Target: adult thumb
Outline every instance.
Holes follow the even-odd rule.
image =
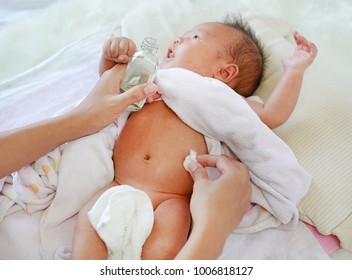
[[[195,183],[197,180],[204,179],[208,179],[208,175],[206,170],[205,169],[202,165],[195,161],[196,162],[191,162],[188,167],[188,170],[192,177]]]
[[[130,105],[135,102],[145,99],[151,96],[157,92],[157,86],[153,83],[147,83],[149,84],[144,84],[136,86],[130,89],[123,93],[118,95],[119,100],[120,104],[126,107]]]

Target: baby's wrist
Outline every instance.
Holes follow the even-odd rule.
[[[302,67],[295,67],[292,66],[288,67],[284,67],[285,73],[286,74],[294,74],[303,75],[305,71],[308,68]]]

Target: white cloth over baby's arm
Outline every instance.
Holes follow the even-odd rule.
[[[298,214],[297,205],[301,199],[308,191],[311,181],[311,177],[299,163],[291,149],[274,133],[263,123],[243,98],[222,82],[211,78],[205,78],[193,72],[178,68],[157,70],[156,83],[164,101],[179,117],[183,122],[204,135],[223,143],[249,168],[253,189],[252,202],[262,206],[276,218],[276,225],[285,225],[289,227],[296,225],[298,220]],[[258,230],[264,228],[259,226]]]

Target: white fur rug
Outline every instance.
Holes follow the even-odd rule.
[[[30,68],[42,61],[66,45],[92,34],[108,23],[120,18],[136,5],[147,0],[132,0],[128,1],[120,0],[39,0],[34,1],[22,0],[4,0],[0,6],[0,11],[13,12],[14,21],[0,26],[0,81],[9,78]],[[286,19],[299,31],[317,44],[319,49],[318,60],[333,74],[349,83],[352,75],[352,23],[351,17],[352,11],[352,0],[335,1],[331,0],[322,1],[316,0],[309,1],[301,0],[294,1],[286,0],[237,0],[235,4],[239,7],[246,7],[264,15]],[[189,0],[193,2],[203,3],[210,0]],[[36,8],[36,4],[38,8],[35,13],[27,13]]]

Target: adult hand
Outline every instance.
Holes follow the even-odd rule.
[[[219,257],[223,249],[226,240],[228,236],[240,222],[245,213],[248,208],[251,194],[249,175],[248,168],[238,161],[226,156],[201,155],[196,157],[198,162],[189,163],[188,169],[194,180],[194,187],[190,205],[191,213],[193,220],[193,227],[189,238],[184,246],[177,255],[175,259],[215,259]],[[218,179],[213,181],[209,180],[207,173],[204,167],[215,167],[220,171],[221,175]]]
[[[249,202],[251,194],[249,175],[248,168],[240,162],[230,157],[226,156],[199,155],[196,162],[190,164],[189,169],[194,181],[194,187],[190,205],[192,217],[194,222],[194,227],[200,226],[202,228],[211,229],[223,233],[225,239],[229,235],[240,222],[249,206]],[[221,175],[218,179],[213,181],[209,180],[207,173],[204,167],[214,167],[218,169]]]
[[[152,83],[139,85],[130,89],[122,94],[119,94],[119,89],[120,79],[125,69],[125,66],[118,65],[104,72],[100,79],[85,99],[73,110],[72,114],[81,119],[85,130],[85,134],[91,134],[105,127],[113,122],[130,104],[147,98],[150,99],[157,91],[156,85]]]

